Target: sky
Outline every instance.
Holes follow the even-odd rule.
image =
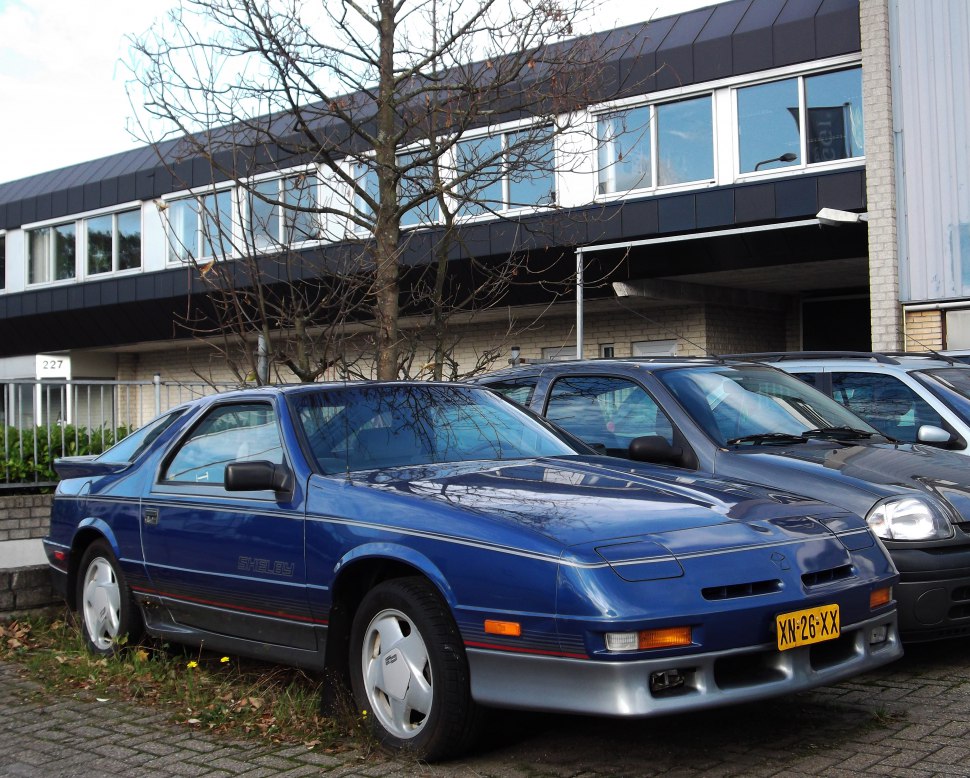
[[[96,4],[71,0],[0,0],[0,106],[0,183],[133,149],[144,144],[132,136],[135,114],[125,88],[132,75],[124,63],[131,61],[127,36],[142,34],[174,4],[176,0],[101,0]],[[595,18],[598,31],[715,4],[723,0],[602,0]]]

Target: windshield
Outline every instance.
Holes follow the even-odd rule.
[[[362,385],[310,391],[294,395],[290,401],[319,470],[329,473],[452,462],[572,455],[580,453],[549,427],[512,403],[484,389],[443,384]]]
[[[796,378],[775,369],[757,366],[747,367],[710,366],[675,369],[657,372],[658,379],[668,388],[694,420],[720,445],[758,441],[765,436],[773,436],[780,441],[789,436],[797,438],[816,431],[849,432],[857,430],[865,437],[879,434],[874,428],[831,399]]]
[[[922,371],[914,373],[931,391],[948,405],[964,419],[970,420],[970,369],[956,367]]]

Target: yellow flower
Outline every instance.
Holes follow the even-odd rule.
[[[187,663],[187,668],[192,669],[197,668],[198,666],[198,662],[193,660]]]
[[[227,656],[223,656],[220,660],[221,663],[228,663],[230,660],[231,659]]]
[[[366,718],[368,714],[367,710],[365,709],[360,713],[362,713],[362,717]]]

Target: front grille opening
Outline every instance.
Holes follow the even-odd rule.
[[[687,696],[698,693],[698,675],[696,666],[687,668],[672,668],[668,670],[651,673],[649,687],[651,696],[655,698],[667,698]]]
[[[706,600],[713,601],[747,597],[768,594],[780,591],[781,587],[781,581],[776,579],[706,588],[702,589],[702,595]]]
[[[963,604],[956,605],[950,608],[948,612],[948,617],[953,620],[958,620],[970,617],[970,603],[961,603]]]
[[[775,664],[777,657],[774,652],[758,652],[756,653],[725,657],[716,660],[714,666],[714,676],[716,685],[722,689],[726,689],[750,687],[783,680],[786,676]]]
[[[958,587],[952,590],[951,597],[952,601],[959,603],[966,603],[970,604],[970,586],[964,586],[962,587]]]
[[[856,632],[843,634],[838,638],[809,646],[809,660],[813,670],[821,670],[840,665],[853,658],[858,654],[855,637]]]
[[[825,570],[802,574],[802,582],[807,587],[812,587],[826,584],[845,579],[850,578],[854,575],[851,565],[844,565]]]

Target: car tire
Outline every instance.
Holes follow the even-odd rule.
[[[77,607],[81,622],[83,637],[90,651],[96,655],[109,656],[116,654],[123,643],[129,641],[137,641],[141,636],[143,628],[140,612],[118,562],[107,541],[98,540],[89,545],[81,559],[76,587]]]
[[[350,677],[357,709],[380,743],[389,748],[406,751],[420,759],[432,761],[455,755],[469,746],[477,734],[481,714],[471,697],[468,664],[460,634],[447,606],[435,588],[424,578],[411,577],[384,581],[366,594],[355,615],[351,632]]]

